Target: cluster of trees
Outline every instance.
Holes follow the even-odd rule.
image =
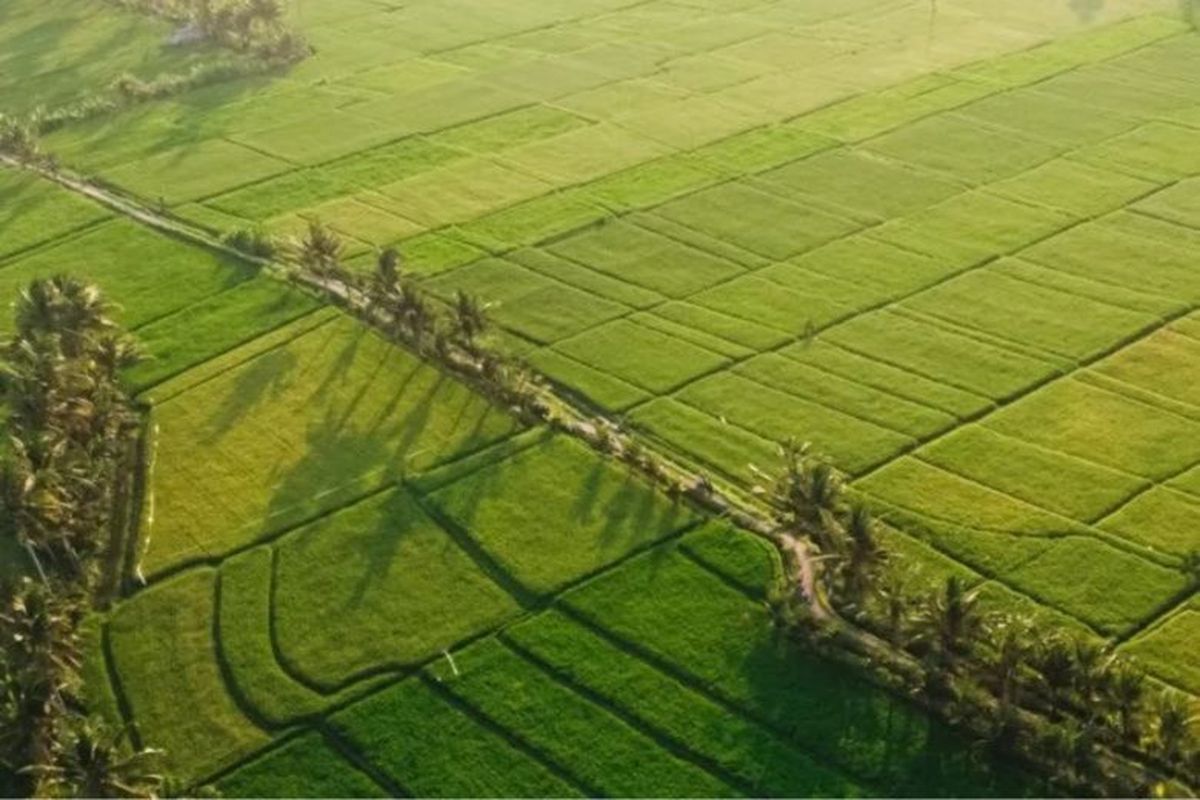
[[[264,58],[287,61],[298,60],[310,54],[311,50],[302,38],[287,28],[283,4],[278,0],[111,0],[125,7],[185,22],[193,26],[196,34],[239,51],[250,52]]]
[[[1092,640],[1039,629],[1030,617],[985,611],[976,590],[969,590],[956,575],[934,588],[922,588],[880,541],[879,524],[861,501],[847,500],[840,475],[805,446],[790,440],[781,449],[784,467],[755,490],[771,502],[780,529],[809,537],[832,568],[824,570],[824,588],[837,610],[883,638],[918,665],[910,688],[929,701],[961,717],[986,720],[986,733],[998,748],[1033,756],[1052,767],[1055,777],[1070,788],[1111,786],[1123,777],[1105,771],[1101,748],[1148,760],[1161,769],[1195,783],[1200,777],[1200,743],[1195,732],[1197,720],[1185,697],[1172,689],[1156,688],[1134,664]],[[1148,787],[1117,784],[1122,792],[1137,793]]]
[[[114,324],[109,306],[95,287],[67,276],[33,280],[15,304],[15,332],[2,351],[0,381],[6,413],[7,448],[0,457],[0,535],[28,556],[28,567],[0,583],[0,767],[15,791],[40,796],[149,796],[162,780],[153,771],[154,752],[129,747],[123,732],[111,732],[89,717],[82,696],[80,623],[93,604],[99,574],[126,521],[129,480],[139,424],[138,415],[118,382],[118,372],[137,359],[135,343]]]
[[[404,271],[400,254],[395,249],[387,249],[378,254],[373,272],[367,273],[347,269],[342,262],[343,244],[339,236],[318,221],[311,221],[305,234],[296,244],[296,260],[307,279],[359,313],[368,321],[427,357],[432,357],[455,371],[479,378],[478,387],[493,399],[519,413],[545,420],[548,410],[540,396],[540,384],[528,367],[481,345],[481,338],[490,326],[485,305],[472,295],[458,290],[449,304],[436,301],[421,289],[413,276]]]
[[[0,112],[0,154],[10,157],[22,162],[35,163],[42,161],[43,157],[37,138],[39,128],[37,118],[33,116],[26,118],[19,118]]]

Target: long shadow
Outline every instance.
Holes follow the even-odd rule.
[[[230,391],[226,392],[220,404],[213,410],[205,424],[204,444],[211,444],[220,440],[248,413],[267,398],[279,395],[293,379],[298,360],[290,348],[282,347],[268,351],[254,359],[240,370]]]

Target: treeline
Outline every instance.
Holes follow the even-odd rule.
[[[14,793],[37,796],[88,797],[152,796],[163,780],[154,771],[155,752],[132,747],[124,730],[113,730],[88,715],[82,696],[80,624],[93,605],[103,569],[123,540],[139,425],[138,413],[119,383],[117,373],[137,360],[136,346],[111,319],[111,309],[95,286],[64,276],[34,280],[15,303],[15,332],[0,352],[0,388],[7,441],[0,454],[0,534],[12,552],[26,554],[25,570],[13,563],[0,585],[0,765]]]
[[[287,27],[283,4],[278,0],[109,0],[123,7],[159,16],[192,26],[196,35],[242,52],[251,53],[261,58],[279,61],[293,61],[306,57],[312,50],[302,37]]]
[[[1089,638],[1047,629],[1028,616],[986,611],[976,589],[969,589],[957,575],[937,585],[924,584],[881,541],[880,525],[864,502],[848,499],[840,475],[805,446],[792,441],[781,447],[783,467],[755,488],[775,509],[778,528],[816,541],[824,567],[822,589],[838,613],[887,642],[912,668],[893,671],[906,689],[954,719],[968,721],[1000,754],[1019,755],[1048,769],[1052,779],[1069,793],[1148,796],[1156,790],[1154,772],[1179,778],[1193,786],[1200,782],[1200,738],[1196,737],[1198,718],[1188,695],[1153,683],[1134,662]],[[785,620],[811,632],[830,634],[809,614],[809,598],[791,596],[782,601]],[[1154,769],[1123,770],[1120,759],[1129,757]]]

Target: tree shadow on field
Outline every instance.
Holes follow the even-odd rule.
[[[279,347],[258,356],[239,369],[233,383],[226,392],[220,404],[213,410],[205,424],[204,444],[212,444],[223,438],[241,419],[261,402],[269,397],[275,397],[282,393],[291,382],[299,362],[294,353],[287,347]]]
[[[1002,764],[969,737],[931,717],[909,700],[872,684],[859,672],[813,652],[776,626],[768,636],[761,637],[748,652],[743,663],[751,710],[794,746],[852,779],[866,784],[868,792],[904,797],[934,797],[938,796],[1007,797],[1042,796],[1047,790],[1014,764]],[[806,787],[808,792],[834,787]]]

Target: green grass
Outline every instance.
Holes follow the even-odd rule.
[[[277,547],[278,560],[274,582],[272,612],[275,635],[280,654],[292,669],[321,685],[334,686],[363,671],[376,668],[412,666],[519,612],[518,602],[481,570],[473,553],[431,520],[403,488],[386,492],[289,534]]]
[[[268,178],[291,169],[289,163],[236,143],[222,140],[211,141],[190,145],[108,169],[101,173],[104,179],[129,189],[150,203],[160,203],[172,206],[213,196],[237,186]]]
[[[700,230],[771,259],[785,259],[855,231],[860,225],[845,218],[755,188],[743,182],[731,182],[672,202],[657,208],[656,213],[671,221]]]
[[[883,310],[858,317],[823,334],[821,339],[855,353],[911,371],[922,377],[943,383],[972,394],[1000,399],[1055,374],[1061,369],[1048,360],[1043,360],[938,326],[916,320],[889,310]]]
[[[439,671],[438,678],[447,690],[533,747],[546,753],[591,794],[656,797],[692,796],[723,797],[737,794],[736,790],[709,773],[661,748],[657,743],[604,708],[582,697],[495,640],[488,640],[456,656],[461,675],[451,676],[448,669]]]
[[[514,422],[463,385],[388,343],[349,318],[339,318],[308,332],[303,319],[291,326],[297,338],[286,340],[288,329],[281,330],[274,348],[259,352],[251,342],[248,360],[240,361],[236,350],[212,368],[211,379],[195,385],[187,373],[155,390],[166,400],[155,405],[152,420],[157,429],[154,483],[155,517],[145,528],[148,539],[145,566],[149,573],[193,559],[229,552],[384,485],[398,475],[423,469],[499,439],[515,428]],[[178,382],[185,391],[174,395],[172,385]]]
[[[986,773],[962,750],[953,734],[841,667],[805,654],[785,638],[776,636],[767,610],[681,555],[656,551],[568,596],[569,608],[636,649],[635,653],[668,669],[706,695],[745,710],[796,746],[853,776],[867,786],[885,785],[891,794],[953,794],[957,787],[973,795],[1019,792],[1022,778],[1012,773]]]
[[[1081,218],[1115,210],[1152,191],[1156,187],[1153,183],[1113,170],[1091,166],[1066,158],[1059,158],[1012,178],[989,185],[988,191],[1008,199],[1050,207]],[[1096,115],[1085,115],[1084,119],[1104,119]]]
[[[716,312],[772,327],[779,331],[797,336],[814,327],[824,326],[850,313],[852,308],[842,304],[821,290],[819,276],[814,278],[811,285],[797,289],[785,287],[752,273],[691,296],[691,302]]]
[[[675,396],[682,402],[768,440],[781,441],[791,435],[801,441],[810,441],[816,449],[842,469],[854,474],[867,469],[915,442],[914,438],[852,415],[835,404],[826,405],[817,401],[782,392],[731,372],[724,372],[689,385]]]
[[[206,775],[265,745],[269,738],[248,719],[230,695],[217,662],[213,626],[215,571],[202,567],[138,594],[118,607],[108,623],[116,675],[144,744],[165,749],[167,768],[179,775],[196,776]]]
[[[672,503],[627,469],[604,460],[571,439],[556,437],[434,491],[427,497],[434,507],[480,546],[519,585],[536,594],[546,594],[617,561],[629,553],[676,532],[696,519],[692,510]]]
[[[511,744],[506,735],[482,724],[443,697],[421,678],[412,678],[372,696],[332,716],[329,723],[358,751],[414,796],[432,797],[579,796],[581,791]]]
[[[137,390],[144,390],[268,331],[311,313],[318,305],[314,298],[264,277],[255,277],[139,328],[136,336],[146,359],[127,372],[126,377]]]
[[[1200,407],[1200,386],[1197,382],[1197,360],[1200,356],[1200,341],[1185,334],[1182,328],[1174,326],[1162,329],[1096,364],[1092,371],[1108,378],[1193,406]]]
[[[1178,687],[1195,694],[1200,692],[1200,670],[1194,660],[1179,657],[1180,652],[1187,650],[1200,634],[1200,608],[1194,600],[1189,606],[1122,647],[1123,652],[1138,659],[1140,663],[1146,664],[1152,672]]]
[[[65,273],[96,283],[108,299],[120,307],[119,320],[125,327],[134,329],[208,298],[251,278],[255,271],[248,265],[231,257],[189,246],[125,219],[104,223],[11,262],[0,269],[0,297],[7,303],[15,299],[19,291],[35,278]],[[0,331],[9,330],[10,318],[6,314],[0,324]]]
[[[28,174],[5,170],[0,172],[0,220],[0,231],[4,232],[0,245],[0,261],[20,252],[57,239],[74,231],[85,228],[110,216],[107,210],[49,182]]]
[[[1133,542],[1171,555],[1182,556],[1197,548],[1198,540],[1196,531],[1200,530],[1200,499],[1164,486],[1157,486],[1142,494],[1103,520],[1100,526]]]
[[[729,361],[726,357],[669,335],[625,319],[619,319],[558,343],[554,348],[563,354],[656,394],[661,394],[699,376],[717,369]]]
[[[681,550],[754,596],[768,599],[783,588],[783,568],[779,551],[766,539],[741,531],[729,523],[713,521],[686,536],[680,542]]]
[[[39,106],[52,108],[87,98],[108,89],[111,82],[126,72],[148,81],[164,73],[186,72],[189,68],[219,57],[220,50],[211,44],[171,48],[162,43],[172,30],[169,23],[128,10],[98,7],[87,0],[52,0],[45,2],[14,0],[6,5],[0,39],[0,111],[19,114],[29,113]]]
[[[614,222],[593,228],[547,246],[549,252],[584,265],[616,278],[670,297],[685,297],[699,290],[742,273],[739,265],[626,222]]]
[[[1030,347],[1035,347],[1062,357],[1081,360],[1107,350],[1153,324],[1157,317],[1091,300],[1087,297],[1038,286],[986,269],[965,274],[903,303],[904,307]]]
[[[1098,518],[1125,498],[1148,485],[1142,478],[1032,445],[1021,439],[1000,435],[981,425],[969,425],[961,428],[918,451],[918,457],[933,464],[1046,509],[1074,519],[1089,520]]]
[[[257,717],[272,725],[281,726],[300,718],[318,713],[330,700],[287,674],[277,659],[273,643],[272,574],[272,551],[265,547],[251,550],[223,562],[219,576],[219,636],[222,660],[238,693],[254,710]]]
[[[861,794],[864,790],[853,781],[794,748],[760,724],[736,714],[614,646],[558,612],[551,611],[519,625],[504,634],[522,651],[529,653],[572,686],[582,687],[604,702],[709,763],[714,764],[756,796],[840,796]]]
[[[1159,480],[1175,474],[1200,459],[1200,424],[1156,407],[1074,380],[1066,380],[1054,383],[988,419],[986,425],[1000,432],[1021,438],[1033,443],[1154,480]]]
[[[314,797],[385,797],[388,793],[365,774],[345,760],[319,733],[310,732],[289,740],[221,779],[216,787],[224,796],[237,797],[281,798],[307,796]]]
[[[1069,537],[1059,541],[1033,560],[1010,573],[1007,579],[1017,588],[1088,623],[1105,634],[1121,634],[1144,619],[1150,618],[1185,588],[1185,579],[1179,572],[1150,562],[1097,541],[1078,537]],[[1087,570],[1078,569],[1079,564],[1087,564]],[[1064,580],[1063,575],[1071,575],[1071,580]]]

